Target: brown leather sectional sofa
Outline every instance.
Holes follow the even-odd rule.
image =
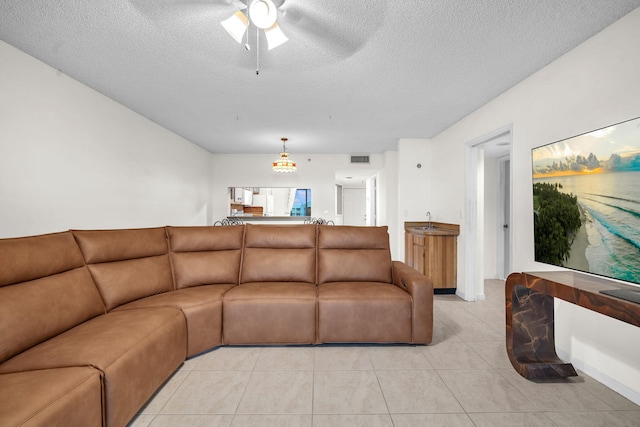
[[[433,318],[433,289],[426,277],[400,262],[391,260],[387,228],[314,225],[249,225],[222,227],[172,227],[141,229],[78,231],[0,240],[0,425],[51,426],[124,426],[186,358],[220,345],[354,343],[402,343],[425,344],[431,342]]]

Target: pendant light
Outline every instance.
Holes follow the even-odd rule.
[[[283,150],[280,154],[280,158],[272,163],[272,171],[280,173],[288,173],[295,172],[297,168],[296,163],[289,158],[289,154],[286,150],[286,143],[288,140],[288,138],[281,138],[283,145]]]

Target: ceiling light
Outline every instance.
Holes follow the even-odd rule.
[[[286,173],[295,172],[297,168],[295,162],[288,157],[289,153],[286,152],[286,144],[287,138],[281,138],[283,145],[283,152],[280,153],[280,158],[273,162],[272,167],[272,171],[280,173]]]
[[[271,0],[254,0],[249,7],[249,15],[252,23],[257,27],[263,29],[267,29],[271,27],[276,23],[277,13],[275,6]]]
[[[238,11],[226,20],[221,22],[222,25],[225,29],[238,43],[242,43],[242,40],[245,32],[248,26],[248,22],[247,17],[240,11]]]
[[[265,35],[267,39],[268,45],[268,50],[272,49],[279,46],[289,40],[280,28],[276,22],[271,27],[265,30]]]
[[[236,12],[229,18],[221,22],[222,25],[235,41],[242,44],[245,34],[248,30],[249,24],[253,24],[256,29],[256,60],[257,64],[256,69],[256,74],[259,74],[259,41],[260,39],[259,30],[262,29],[266,37],[269,50],[279,46],[288,41],[288,39],[281,29],[276,21],[278,13],[277,9],[272,0],[251,0],[246,8],[246,14],[240,10]],[[247,36],[245,47],[248,50],[252,50]]]

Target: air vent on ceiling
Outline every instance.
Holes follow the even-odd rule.
[[[370,156],[368,155],[351,155],[351,163],[362,163],[369,164],[370,162]]]

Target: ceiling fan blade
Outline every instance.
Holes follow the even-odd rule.
[[[271,27],[264,30],[268,45],[268,51],[281,45],[289,40],[286,36],[282,31],[277,23],[274,23]]]
[[[243,10],[248,8],[247,3],[246,1],[236,0],[232,0],[231,3],[232,5],[236,7],[240,10]]]
[[[191,13],[202,13],[213,9],[228,8],[232,5],[231,0],[127,0],[131,6],[145,16],[154,17],[159,17],[165,15],[181,15],[186,12]]]
[[[241,43],[248,26],[248,20],[245,14],[240,11],[237,11],[229,18],[221,22],[222,25],[229,34],[235,40],[239,43]]]
[[[385,20],[388,0],[380,0],[376,2],[375,7],[363,7],[360,2],[345,2],[341,0],[325,0],[321,3],[287,0],[280,9],[282,13],[278,20],[286,29],[292,40],[302,40],[307,49],[311,49],[321,54],[325,54],[336,59],[343,59],[351,56],[362,49],[378,29],[382,27]],[[343,15],[328,14],[327,10],[332,10],[338,6],[343,8]],[[355,21],[352,17],[358,17]]]

